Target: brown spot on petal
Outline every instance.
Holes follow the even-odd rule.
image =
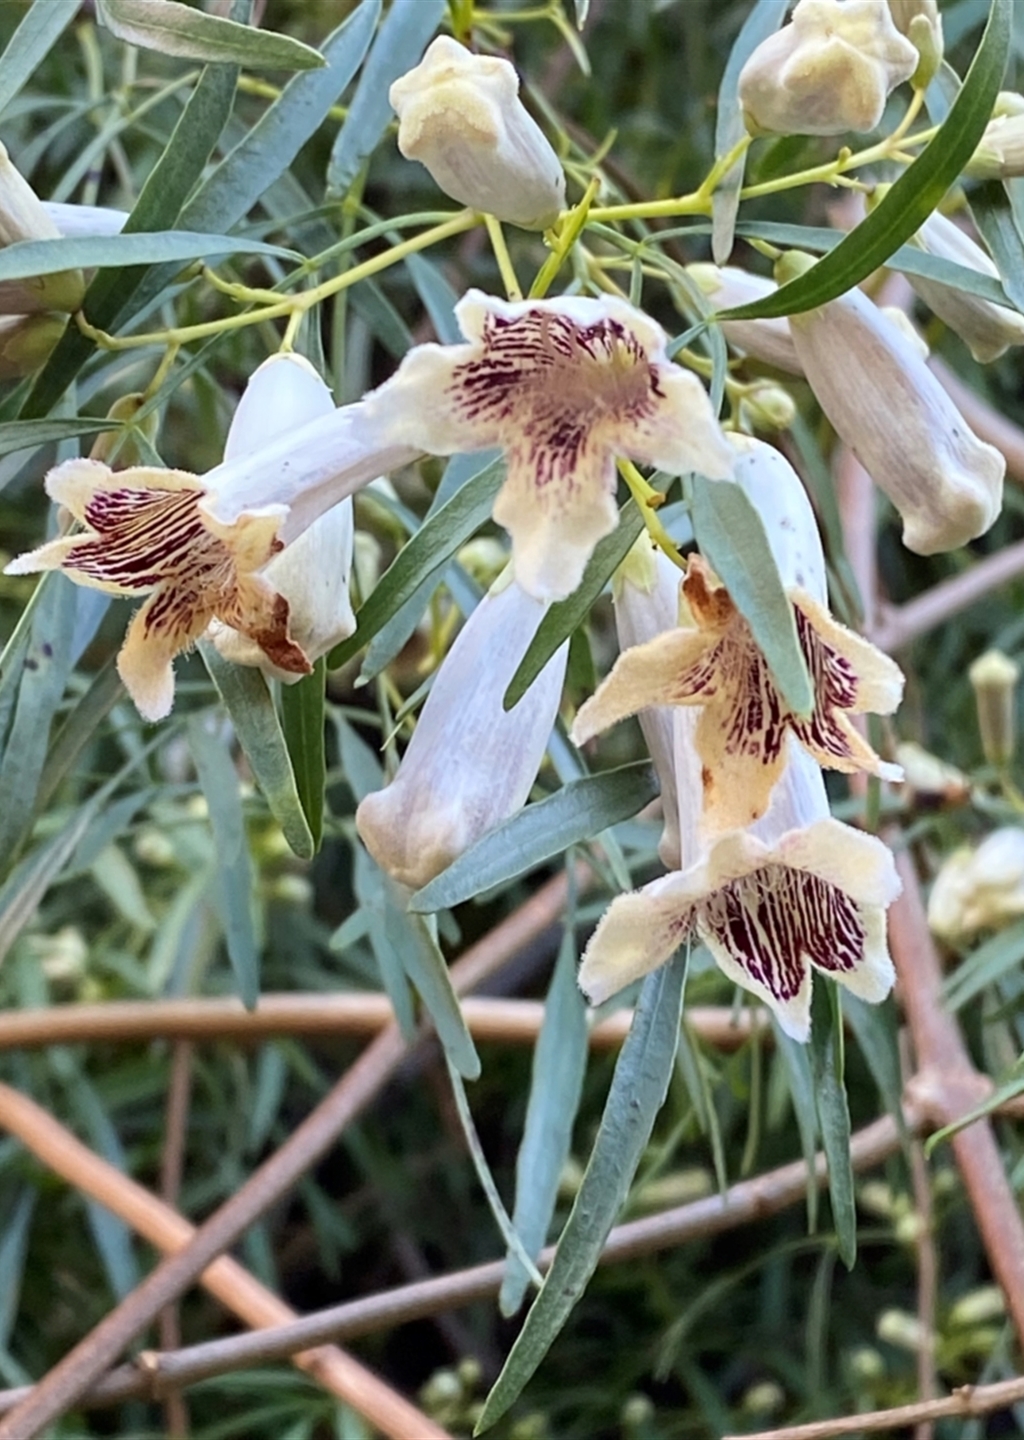
[[[682,583],[683,592],[697,625],[702,629],[723,629],[730,625],[737,616],[736,608],[724,586],[713,581],[711,569],[700,555],[691,555],[688,561],[687,573]]]

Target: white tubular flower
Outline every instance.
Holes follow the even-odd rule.
[[[966,342],[974,359],[981,363],[987,363],[1001,356],[1010,346],[1024,343],[1024,316],[1014,310],[933,280],[908,274],[912,287],[938,317]],[[999,279],[999,272],[987,253],[953,221],[936,212],[930,216],[916,236],[917,242],[927,253],[954,261],[989,278]]]
[[[313,524],[266,565],[262,576],[289,605],[289,635],[312,663],[356,629],[349,593],[354,541],[353,502],[350,497],[320,516]],[[280,353],[269,358],[253,373],[235,411],[225,444],[224,459],[230,461],[259,454],[265,445],[334,410],[330,389],[309,363],[295,353]],[[214,619],[209,630],[218,652],[235,663],[260,666],[267,674],[290,684],[301,676],[274,663],[255,639]]]
[[[790,22],[760,44],[744,65],[739,78],[739,94],[748,126],[753,132],[826,135],[873,130],[879,123],[890,91],[913,75],[919,64],[918,49],[895,27],[885,0],[799,0]]]
[[[1024,175],[1024,113],[1015,112],[998,115],[990,121],[974,154],[965,169],[965,173],[975,179],[1008,179]]]
[[[885,940],[885,910],[901,889],[892,856],[883,843],[830,818],[820,769],[790,741],[790,758],[767,815],[751,830],[726,833],[684,871],[666,876],[613,901],[586,948],[578,979],[583,991],[594,1005],[663,964],[693,932],[701,938],[726,976],[768,1003],[786,1034],[801,1042],[809,1037],[812,971],[819,968],[863,1000],[879,1002],[889,993],[895,976]]]
[[[697,470],[712,478],[728,478],[733,460],[700,380],[667,359],[662,327],[621,300],[572,297],[511,303],[470,290],[455,310],[467,344],[421,344],[408,353],[394,376],[361,401],[314,422],[248,460],[227,462],[208,473],[204,511],[221,526],[266,505],[289,506],[279,537],[288,544],[319,514],[377,475],[429,453],[443,456],[503,446],[508,475],[495,503],[493,516],[512,536],[516,581],[537,600],[561,599],[576,589],[594,545],[617,524],[615,459],[618,454],[676,473]]]
[[[792,334],[811,388],[838,435],[894,503],[903,520],[903,542],[910,550],[926,555],[951,550],[986,532],[1000,513],[1005,462],[1000,452],[976,437],[916,349],[864,293],[855,289],[817,309],[789,317]]]
[[[954,852],[943,865],[936,876],[928,901],[928,923],[933,932],[942,939],[952,943],[967,940],[981,931],[1000,928],[1024,914],[1024,830],[1017,827],[1003,827],[993,832],[975,849],[964,847]]]
[[[7,150],[0,143],[0,248],[23,241],[60,238],[61,233],[30,186],[10,159]],[[81,270],[68,270],[38,277],[0,282],[0,314],[22,315],[45,311],[74,312],[81,304],[86,290]]]
[[[41,206],[61,235],[67,238],[120,235],[128,216],[128,212],[116,209],[78,204],[44,201]]]
[[[726,320],[719,322],[725,339],[735,349],[758,360],[795,375],[804,374],[795,348],[787,319],[781,317],[749,321]],[[687,266],[687,272],[719,311],[754,302],[776,292],[778,288],[774,281],[731,266],[721,267],[701,261]]]
[[[543,616],[543,605],[526,594],[514,580],[494,587],[471,614],[438,672],[394,780],[386,788],[365,797],[356,811],[357,829],[372,856],[393,878],[414,889],[425,885],[477,839],[523,806],[539,770],[556,716],[566,665],[568,645],[563,645],[517,705],[506,713],[501,700]]]
[[[801,482],[781,454],[761,441],[737,436],[731,439],[739,452],[735,476],[761,512],[781,577],[793,604],[798,637],[814,687],[815,705],[810,717],[799,716],[786,705],[745,620],[702,559],[692,556],[682,589],[692,620],[623,653],[595,695],[579,711],[571,735],[578,745],[623,717],[649,706],[700,706],[693,742],[701,762],[704,824],[711,834],[746,826],[763,816],[787,763],[787,740],[791,734],[820,765],[846,772],[866,771],[894,781],[903,778],[900,768],[882,762],[847,718],[850,714],[892,712],[902,696],[903,676],[894,662],[864,639],[834,621],[827,611],[824,562],[815,520]]]
[[[547,229],[565,207],[565,177],[556,153],[519,98],[519,78],[513,66],[503,59],[476,55],[450,37],[440,36],[430,44],[420,64],[391,84],[389,101],[399,118],[398,147],[405,158],[421,162],[441,189],[458,202],[528,229]]]

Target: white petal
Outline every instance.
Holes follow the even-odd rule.
[[[950,286],[910,274],[908,278],[913,288],[933,311],[966,342],[975,360],[985,364],[1002,355],[1009,346],[1024,343],[1024,316],[1007,306],[996,304]],[[953,221],[935,211],[927,220],[916,238],[928,253],[952,260],[985,276],[998,279],[999,273],[990,256]]]
[[[785,317],[750,320],[723,320],[718,322],[727,341],[733,348],[758,360],[795,375],[803,375],[803,369],[794,345],[788,321]],[[731,266],[719,267],[704,262],[687,266],[687,272],[713,303],[716,310],[721,311],[754,302],[775,293],[778,287],[773,280]]]
[[[637,892],[617,897],[605,913],[586,948],[578,975],[578,984],[592,1004],[599,1004],[626,986],[662,965],[687,938],[693,921],[693,907],[698,894],[698,887],[677,873],[656,880]]]
[[[761,440],[735,433],[728,436],[732,447],[738,452],[733,477],[759,512],[784,588],[802,588],[822,605],[827,604],[827,587],[824,556],[816,519],[803,484],[785,457],[774,447]]]
[[[68,238],[115,235],[121,233],[129,212],[111,208],[58,202],[43,201],[43,209],[63,237]]]

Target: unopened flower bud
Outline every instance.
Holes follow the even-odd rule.
[[[876,1326],[876,1331],[880,1339],[900,1348],[916,1353],[924,1349],[928,1337],[922,1322],[914,1315],[894,1308],[883,1312],[879,1317]]]
[[[0,315],[0,380],[9,380],[32,374],[39,370],[51,354],[66,326],[66,318],[63,314],[34,313],[26,315]]]
[[[885,1374],[885,1365],[883,1357],[874,1347],[859,1346],[848,1353],[847,1363],[851,1376],[861,1383],[871,1383],[882,1379]]]
[[[932,754],[915,742],[902,742],[895,747],[895,760],[903,767],[906,787],[913,792],[914,796],[954,803],[964,801],[970,793],[970,783],[963,772]]]
[[[372,856],[393,878],[415,890],[426,884],[474,842],[525,804],[545,753],[557,711],[565,670],[568,645],[561,646],[517,705],[505,712],[502,700],[544,613],[544,606],[512,581],[489,592],[469,617],[438,672],[394,780],[384,789],[366,796],[356,811],[357,829]]]
[[[739,79],[739,94],[748,128],[755,132],[828,135],[872,130],[879,124],[889,92],[916,72],[920,57],[914,45],[896,29],[885,0],[798,0],[790,23],[759,44],[742,68]]]
[[[993,831],[975,850],[964,846],[949,857],[936,875],[928,901],[928,924],[939,938],[954,943],[967,939],[983,930],[998,929],[1024,914],[1024,829],[1010,826]]]
[[[976,1288],[960,1298],[950,1309],[948,1318],[950,1325],[959,1328],[969,1328],[1003,1318],[1006,1312],[1005,1296],[998,1285],[989,1285]]]
[[[733,348],[758,360],[793,374],[802,375],[802,367],[794,346],[788,320],[782,317],[742,321],[738,320],[720,321],[723,336]],[[689,265],[686,271],[713,304],[716,310],[725,310],[759,300],[775,292],[778,288],[774,281],[731,266],[719,267],[709,263],[700,262]]]
[[[995,116],[989,123],[973,155],[965,168],[965,175],[975,179],[1008,179],[1024,175],[1024,113],[1013,112]]]
[[[936,0],[888,0],[889,9],[896,28],[909,39],[918,51],[920,59],[917,69],[912,78],[915,88],[925,88],[934,76],[942,62],[944,50],[942,23]]]
[[[1005,460],[998,450],[977,438],[913,345],[862,291],[855,288],[819,308],[789,317],[794,342],[813,392],[835,431],[897,507],[903,520],[903,544],[924,555],[951,550],[984,533],[995,521],[1001,507]],[[790,266],[797,271],[806,257],[786,255],[777,270],[781,280]]]
[[[97,436],[90,450],[90,458],[112,466],[118,470],[147,463],[149,457],[140,447],[137,437],[137,429],[141,429],[142,433],[151,443],[155,441],[161,415],[157,409],[152,410],[136,429],[133,422],[148,398],[143,392],[131,392],[117,398],[108,411],[108,417],[133,427],[127,434],[122,430],[103,431]]]
[[[941,320],[965,341],[974,359],[980,363],[987,363],[1001,356],[1009,346],[1024,344],[1024,316],[1012,309],[935,280],[908,274],[912,287]],[[986,277],[999,280],[999,271],[987,253],[953,221],[936,212],[929,217],[915,238],[917,244],[928,253],[957,263]]]
[[[7,150],[0,143],[0,247],[31,240],[60,238],[60,230],[47,214],[42,203],[10,159]],[[81,305],[85,291],[82,271],[75,269],[23,279],[0,282],[0,313],[18,315],[47,311],[74,312]]]
[[[753,1416],[767,1416],[779,1412],[785,1404],[786,1396],[781,1386],[773,1381],[761,1381],[750,1387],[744,1394],[741,1401],[741,1407],[744,1412]]]
[[[986,652],[970,666],[968,674],[975,693],[979,730],[985,759],[992,765],[1002,768],[1009,764],[1015,754],[1016,734],[1016,689],[1020,674],[1020,667],[1000,651],[992,649]]]
[[[746,388],[740,401],[739,416],[743,428],[754,431],[779,431],[787,429],[792,425],[796,415],[796,404],[791,394],[780,385],[770,381],[754,383]]]
[[[421,63],[393,83],[388,97],[399,118],[398,146],[404,157],[421,162],[442,190],[461,203],[527,229],[547,229],[565,206],[565,174],[554,150],[519,98],[519,77],[507,60],[473,54],[452,38],[439,35],[428,48]]]

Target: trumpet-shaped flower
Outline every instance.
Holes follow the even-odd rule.
[[[798,639],[813,683],[816,703],[809,717],[798,715],[787,706],[743,616],[700,558],[692,557],[682,589],[693,624],[677,627],[623,653],[597,692],[579,711],[572,734],[578,744],[620,719],[650,706],[701,706],[694,741],[701,763],[705,825],[712,832],[745,827],[763,816],[786,764],[787,738],[791,734],[820,765],[848,772],[863,770],[891,779],[902,778],[900,768],[883,763],[850,722],[849,714],[893,711],[903,691],[899,667],[867,641],[834,621],[825,607],[824,564],[814,518],[801,483],[782,456],[762,442],[738,437],[737,479],[760,505],[782,578],[793,604]]]
[[[388,98],[400,121],[397,145],[406,158],[422,162],[442,191],[462,203],[528,229],[544,229],[553,224],[565,203],[565,177],[556,153],[519,98],[519,78],[513,66],[504,59],[473,54],[451,37],[440,36],[431,43],[419,65],[392,83]]]
[[[282,512],[244,516],[234,528],[217,532],[199,511],[203,482],[184,472],[141,467],[117,473],[96,460],[70,460],[48,473],[46,492],[86,528],[83,532],[53,540],[9,563],[5,573],[22,574],[58,568],[76,582],[123,596],[149,596],[132,619],[118,659],[118,672],[141,714],[150,721],[164,717],[172,707],[174,690],[173,659],[197,640],[214,617],[252,637],[274,664],[286,671],[305,674],[311,666],[288,632],[288,603],[258,572],[281,547],[277,534]]]
[[[471,614],[438,672],[395,778],[387,787],[364,798],[356,812],[357,829],[373,858],[395,879],[414,889],[424,885],[485,833],[522,807],[539,770],[556,715],[566,666],[567,643],[555,654],[519,703],[506,713],[502,699],[543,614],[543,607],[514,582],[499,581]]]
[[[885,0],[798,0],[790,22],[755,48],[739,75],[739,95],[749,128],[756,132],[832,135],[848,131],[867,132],[879,124],[890,90],[913,75],[920,61],[917,48],[896,29]]]
[[[60,238],[61,232],[47,213],[42,203],[10,159],[6,148],[0,143],[0,248],[23,241]],[[84,297],[84,280],[80,270],[69,270],[39,277],[0,282],[0,314],[23,315],[46,311],[72,312],[80,306]]]
[[[909,280],[914,289],[926,303],[968,346],[974,359],[983,364],[1000,357],[1011,345],[1024,344],[1024,315],[1010,308],[934,280],[910,275]],[[998,269],[985,251],[953,221],[936,212],[929,217],[916,237],[918,243],[927,253],[954,261],[989,278],[999,279]]]
[[[793,338],[811,388],[838,435],[893,502],[903,518],[903,542],[910,550],[927,555],[952,549],[984,533],[994,523],[1001,506],[1005,460],[995,448],[976,437],[912,343],[862,291],[855,289],[817,309],[789,317]]]
[[[785,317],[749,320],[723,320],[719,322],[724,336],[728,343],[741,352],[795,375],[803,375],[802,366],[794,345],[788,322]],[[687,266],[687,272],[718,310],[724,310],[754,302],[776,292],[778,288],[774,281],[733,266],[720,267],[710,263],[698,262]]]
[[[995,830],[974,849],[968,846],[957,850],[946,860],[936,876],[928,901],[928,923],[934,933],[950,943],[963,941],[983,930],[1001,928],[1024,914],[1024,828],[1009,826]]]
[[[618,897],[603,917],[587,947],[579,973],[580,987],[595,1005],[661,965],[694,933],[704,942],[725,975],[769,1004],[785,1033],[802,1042],[809,1036],[812,972],[820,969],[865,1001],[878,1002],[887,995],[895,978],[885,939],[885,909],[901,890],[892,855],[881,841],[831,819],[819,766],[790,741],[791,755],[767,814],[752,830],[725,833],[687,869],[657,879],[639,891]]]
[[[268,562],[262,576],[289,604],[289,635],[312,663],[355,630],[355,621],[348,592],[354,545],[353,501],[349,497],[320,516],[301,535]],[[233,416],[223,452],[227,461],[258,455],[265,445],[334,410],[333,398],[327,385],[308,362],[294,353],[283,352],[269,358],[252,374]],[[210,634],[218,651],[232,662],[256,666],[288,684],[301,678],[297,672],[277,665],[255,638],[214,619]]]

